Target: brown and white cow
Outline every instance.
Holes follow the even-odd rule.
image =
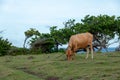
[[[92,60],[93,58],[93,45],[92,47],[93,35],[91,33],[87,32],[88,33],[84,33],[73,35],[71,36],[69,41],[67,50],[66,51],[66,55],[68,60],[74,59],[72,58],[75,56],[75,52],[79,49],[86,49],[87,50],[86,59],[88,58],[89,50],[90,47],[91,55]]]

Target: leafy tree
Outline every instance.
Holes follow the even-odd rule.
[[[74,34],[75,34],[75,28],[74,30],[75,26],[74,28],[75,24],[75,20],[73,19],[71,19],[66,22],[64,22],[64,28],[60,29],[57,29],[57,26],[54,26],[50,28],[50,33],[53,39],[54,38],[56,42],[57,40],[56,44],[58,41],[59,45],[62,44],[66,44],[68,41],[70,36]]]
[[[68,42],[71,35],[76,34],[76,31],[74,30],[78,29],[76,27],[75,20],[73,19],[71,19],[66,22],[64,22],[64,25],[65,27],[61,29],[57,29],[57,26],[54,26],[50,27],[50,31],[51,39],[52,37],[55,43],[55,48],[57,52],[58,50],[58,46],[64,44],[66,44]],[[78,23],[77,25],[79,25]]]
[[[120,40],[120,15],[118,18],[117,16],[116,25],[118,27],[114,28],[116,29],[116,33],[119,37]]]
[[[114,29],[116,29],[116,33],[119,37],[118,38],[119,44],[117,48],[116,46],[116,51],[120,51],[120,16],[118,17],[117,18],[116,23],[117,21],[116,26],[118,27]]]
[[[65,27],[66,28],[70,28],[74,26],[75,24],[75,19],[69,19],[68,21],[63,23]]]
[[[23,46],[25,49],[25,44],[28,38],[32,37],[33,35],[38,36],[36,35],[40,35],[39,31],[33,28],[29,28],[31,29],[24,32],[25,36],[25,38]]]
[[[1,36],[0,38],[0,56],[7,55],[9,50],[10,50],[12,44],[7,40],[9,39],[3,39]]]
[[[58,46],[63,44],[61,43],[64,43],[63,36],[62,38],[63,34],[61,31],[62,30],[57,30],[57,26],[52,26],[54,27],[50,27],[50,31],[51,37],[54,41],[55,43],[55,50],[58,51]]]
[[[7,55],[11,47],[12,43],[9,42],[8,39],[3,39],[3,36],[2,38],[0,34],[0,56]],[[0,31],[1,34],[3,31]]]
[[[114,24],[116,24],[115,16],[102,15],[96,16],[98,17],[92,16],[87,15],[86,17],[85,15],[85,18],[81,20],[83,24],[84,28],[82,28],[89,32],[91,32],[94,36],[94,47],[99,48],[99,52],[102,48],[105,48],[107,51],[108,43],[109,41],[115,37],[116,27],[118,27]]]

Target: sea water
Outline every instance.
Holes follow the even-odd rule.
[[[107,49],[101,49],[103,50],[99,51],[104,53],[107,52],[108,51],[109,52],[114,52],[115,50],[115,48],[113,47],[109,47],[109,49],[108,47],[106,52],[106,50]],[[76,53],[87,53],[84,51],[79,51]],[[95,53],[96,52],[99,50],[95,49]]]
[[[108,52],[113,52],[115,51],[115,48],[113,47],[109,47],[111,48],[107,48]],[[105,49],[102,49],[101,52],[107,52]]]

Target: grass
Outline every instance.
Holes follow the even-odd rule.
[[[89,57],[86,61],[85,56],[85,54],[76,54],[76,56],[75,60],[71,61],[66,61],[66,57],[65,54],[61,53],[54,54],[50,54],[32,55],[26,55],[10,56],[6,56],[0,57],[0,80],[120,80],[120,52],[115,52],[111,53],[107,53],[103,54],[97,53],[94,55],[94,60],[91,59],[89,55]]]

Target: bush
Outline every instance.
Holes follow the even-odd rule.
[[[13,55],[14,56],[19,55],[23,55],[30,54],[29,51],[29,49],[23,48],[12,47],[9,51],[9,55]]]
[[[32,43],[31,45],[31,49],[36,52],[37,50],[37,53],[51,53],[52,48],[54,47],[54,43],[53,39],[50,38],[46,39],[48,38],[44,39],[39,39]]]
[[[3,39],[1,36],[0,38],[0,56],[7,55],[9,50],[10,50],[12,44],[7,40],[9,39]]]
[[[65,48],[61,48],[57,51],[60,52],[65,52]]]
[[[66,51],[65,48],[58,48],[58,50],[54,48],[51,50],[51,53],[61,52],[64,53]]]
[[[39,48],[37,49],[32,49],[30,50],[30,54],[42,54],[43,53],[41,49]]]

